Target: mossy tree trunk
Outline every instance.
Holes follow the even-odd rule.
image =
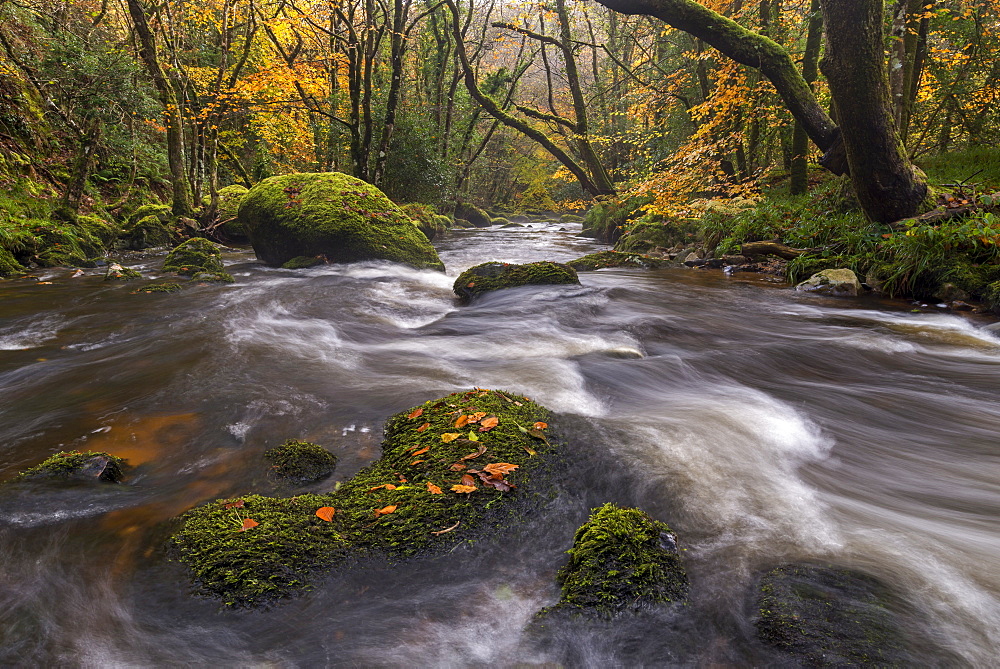
[[[888,80],[883,53],[883,0],[824,0],[823,11],[826,28],[826,49],[821,68],[828,81],[840,125],[853,185],[863,210],[873,221],[890,222],[918,214],[930,192],[926,181],[908,160],[893,119]]]
[[[741,64],[759,69],[774,85],[785,105],[818,147],[827,152],[821,163],[836,173],[843,173],[838,152],[843,149],[854,187],[863,210],[874,221],[888,222],[908,217],[927,207],[929,190],[925,180],[907,159],[893,121],[883,49],[883,0],[826,0],[822,5],[827,38],[826,53],[820,67],[829,83],[840,128],[820,106],[809,85],[796,69],[788,51],[773,41],[740,25],[692,0],[596,0],[601,4],[620,13],[652,15],[674,27],[698,37]]]
[[[806,42],[803,55],[802,72],[803,79],[811,86],[818,77],[818,66],[822,44],[823,24],[822,14],[819,0],[811,0]],[[790,168],[790,191],[792,195],[805,193],[808,188],[808,172],[807,155],[809,147],[809,138],[804,127],[800,122],[796,121],[793,131],[791,148],[792,156]]]

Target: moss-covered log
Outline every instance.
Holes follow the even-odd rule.
[[[554,451],[539,424],[548,421],[548,411],[526,398],[498,391],[476,389],[447,396],[392,416],[386,423],[382,457],[330,493],[281,499],[254,495],[212,502],[186,513],[172,543],[178,559],[189,567],[200,590],[234,606],[253,606],[287,597],[310,587],[316,576],[352,555],[381,554],[402,558],[449,549],[460,542],[502,530],[518,510],[529,511],[538,504],[535,495],[547,493],[541,473],[549,466]]]
[[[644,610],[655,606],[686,601],[688,589],[688,580],[677,551],[675,536],[666,524],[655,520],[639,509],[617,507],[611,503],[594,510],[589,519],[576,533],[569,561],[558,573],[558,581],[562,588],[562,596],[558,604],[540,612],[542,616],[560,612],[602,618],[610,618],[622,612]]]
[[[485,263],[471,267],[458,276],[453,286],[454,292],[460,297],[469,299],[486,292],[529,285],[545,285],[580,284],[576,270],[564,264],[547,261],[525,264],[512,264],[497,262]]]

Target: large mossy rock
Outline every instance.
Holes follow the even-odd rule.
[[[796,285],[796,291],[811,292],[830,296],[857,297],[862,291],[862,287],[858,278],[851,269],[827,269],[814,274],[808,279]]]
[[[0,246],[0,278],[6,278],[24,272],[25,269],[6,248]]]
[[[71,480],[95,482],[120,482],[124,477],[123,470],[126,466],[125,460],[104,452],[90,452],[69,451],[55,454],[34,467],[19,473],[13,480],[18,481],[59,480]]]
[[[471,267],[458,276],[453,286],[454,292],[460,297],[469,299],[485,292],[530,285],[580,284],[576,270],[564,264],[547,261],[526,264],[512,264],[497,262],[485,263]]]
[[[220,227],[225,238],[237,241],[242,241],[247,239],[246,233],[238,219],[239,206],[249,190],[241,184],[233,184],[220,189],[218,193],[218,210],[217,214]]]
[[[559,603],[541,612],[541,616],[563,613],[608,619],[627,611],[642,611],[661,605],[684,602],[688,593],[688,579],[678,554],[675,536],[666,524],[652,519],[643,511],[633,508],[621,508],[613,504],[606,504],[594,511],[586,523],[576,533],[568,564],[559,570],[557,578],[563,592]]]
[[[399,206],[400,208],[407,216],[409,216],[420,231],[426,236],[428,240],[432,240],[443,234],[447,231],[450,220],[446,217],[439,216],[432,206],[419,203],[406,203]]]
[[[649,269],[656,269],[669,266],[673,264],[667,259],[616,251],[604,251],[587,255],[568,262],[567,265],[578,271],[592,271],[605,268],[626,267]]]
[[[460,203],[456,205],[454,216],[458,219],[462,219],[468,221],[475,227],[490,227],[492,224],[492,219],[486,211],[474,205],[467,203]]]
[[[294,257],[323,255],[328,261],[342,263],[369,260],[388,260],[422,268],[443,270],[443,266],[434,248],[406,215],[378,189],[358,179],[341,173],[303,173],[272,177],[257,184],[242,199],[238,217],[258,257],[269,265],[280,266]]]
[[[187,512],[171,541],[176,557],[189,567],[200,590],[232,606],[254,606],[284,598],[311,587],[318,574],[352,556],[389,555],[397,559],[443,552],[460,543],[500,533],[520,513],[530,513],[550,491],[546,476],[555,450],[536,423],[549,421],[547,410],[523,397],[498,391],[476,389],[427,402],[387,419],[381,457],[331,493],[278,498],[249,495],[237,499],[217,500]]]
[[[163,271],[171,271],[190,276],[199,280],[209,280],[229,282],[233,282],[233,277],[226,273],[221,258],[221,250],[219,245],[203,238],[192,238],[179,245],[170,252],[164,262]]]
[[[914,658],[907,652],[905,639],[897,617],[887,606],[891,597],[888,589],[872,577],[849,570],[816,565],[800,564],[781,566],[767,573],[760,582],[758,605],[757,634],[760,640],[791,655],[804,666],[819,667],[878,666],[914,666]]]

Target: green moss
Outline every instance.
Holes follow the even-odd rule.
[[[208,272],[200,271],[192,275],[192,281],[197,282],[209,282],[230,283],[234,283],[235,279],[231,274],[224,272]]]
[[[139,207],[128,216],[128,223],[135,223],[149,216],[154,216],[163,223],[167,222],[171,217],[171,206],[157,203],[143,205]]]
[[[606,243],[613,244],[620,238],[627,224],[643,215],[642,207],[650,202],[652,198],[648,196],[634,196],[623,199],[612,198],[596,202],[587,212],[584,218],[583,229],[579,235],[595,238]]]
[[[171,221],[156,214],[150,214],[139,218],[134,218],[124,225],[119,236],[118,245],[123,248],[137,250],[171,245],[179,237]],[[148,205],[139,209],[146,209],[155,205]]]
[[[129,281],[142,278],[141,273],[133,269],[124,267],[118,263],[113,263],[108,266],[104,279],[106,281]]]
[[[228,238],[236,240],[246,240],[246,233],[238,219],[238,213],[239,207],[244,197],[249,191],[245,186],[234,184],[220,189],[218,195],[218,218],[224,235]]]
[[[285,269],[303,269],[326,263],[327,262],[324,256],[319,255],[317,256],[297,256],[282,264],[281,267]]]
[[[77,217],[77,225],[81,227],[90,236],[99,241],[104,248],[110,248],[117,238],[118,232],[116,228],[98,216],[88,215],[82,215]]]
[[[295,440],[289,440],[280,446],[264,451],[264,457],[272,463],[272,472],[276,477],[296,483],[310,483],[326,478],[332,474],[336,465],[337,457],[317,444]]]
[[[0,245],[0,277],[4,278],[24,272],[25,268],[21,265],[7,249]]]
[[[490,224],[493,226],[514,227],[508,219],[503,217],[495,217],[491,219]],[[521,227],[520,225],[516,225],[516,227]]]
[[[182,517],[183,525],[171,540],[178,559],[189,566],[201,590],[231,605],[251,606],[286,597],[309,587],[317,575],[351,555],[388,555],[397,559],[442,551],[506,526],[519,510],[529,510],[538,504],[533,496],[544,490],[544,473],[555,447],[528,434],[536,421],[548,421],[548,411],[525,398],[496,391],[477,389],[441,398],[392,416],[386,423],[382,457],[331,493],[280,499],[250,495],[242,498],[242,505],[234,506],[232,500],[219,500],[191,510]],[[518,467],[502,477],[511,488],[504,492],[484,482],[471,470],[484,471],[489,463],[508,463]],[[478,431],[481,423],[455,427],[459,418],[478,413],[499,418],[497,426],[487,431]],[[463,476],[472,477],[476,490],[458,493],[450,488],[462,483]],[[336,509],[331,523],[316,517],[316,511],[325,505]],[[241,532],[244,518],[251,518],[260,525]]]
[[[183,286],[180,284],[172,282],[167,282],[165,283],[157,283],[144,286],[137,289],[132,292],[139,293],[172,293],[181,290]]]
[[[569,266],[578,271],[591,271],[604,268],[621,267],[632,267],[654,269],[670,266],[671,262],[667,259],[653,257],[616,251],[603,251],[575,259],[566,263]]]
[[[493,262],[477,265],[468,269],[458,276],[453,286],[454,292],[460,297],[468,299],[486,292],[529,285],[580,284],[576,271],[564,264],[546,261],[526,264],[512,264]]]
[[[55,454],[34,467],[19,473],[13,480],[18,481],[46,479],[67,479],[98,480],[108,482],[120,482],[123,477],[123,469],[126,465],[124,460],[104,452],[88,452],[70,451]]]
[[[404,263],[415,267],[444,270],[435,250],[407,216],[380,191],[371,185],[342,173],[305,173],[272,177],[258,184],[243,198],[238,215],[259,258],[271,266],[278,266],[297,256],[324,255],[330,262],[353,262],[362,260],[381,259]]]
[[[806,666],[830,667],[841,666],[910,666],[913,660],[905,651],[905,641],[895,616],[888,610],[889,592],[875,579],[849,570],[809,565],[786,565],[768,572],[760,582],[758,603],[759,613],[756,623],[758,638],[765,643],[793,655]]]
[[[571,560],[558,572],[557,579],[562,588],[562,597],[556,606],[543,611],[542,615],[560,610],[596,617],[609,618],[626,611],[642,610],[658,605],[685,601],[688,593],[688,580],[677,551],[675,538],[667,524],[652,519],[643,511],[633,508],[623,509],[610,503],[594,510],[589,520],[576,532],[573,548],[568,551]]]
[[[460,203],[456,205],[454,214],[456,218],[459,218],[467,221],[475,227],[489,227],[491,224],[491,218],[484,210],[474,205],[467,203]]]
[[[163,267],[164,271],[171,271],[186,275],[197,275],[202,273],[214,275],[225,275],[224,267],[221,260],[220,246],[204,238],[193,238],[184,242],[172,250],[166,257]]]
[[[436,214],[434,208],[428,205],[417,203],[408,203],[400,205],[400,209],[411,218],[419,230],[426,236],[428,240],[432,240],[447,231],[448,225],[451,221],[446,217],[442,217]]]

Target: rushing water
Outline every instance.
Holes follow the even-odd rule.
[[[606,270],[581,274],[582,286],[529,287],[486,295],[471,305],[459,306],[449,289],[458,270],[483,261],[569,260],[596,248],[553,224],[529,229],[457,231],[438,244],[449,275],[377,263],[288,271],[263,267],[248,252],[227,255],[236,284],[196,286],[176,294],[133,294],[134,284],[106,284],[97,270],[75,278],[64,269],[0,284],[0,480],[68,447],[111,451],[137,466],[127,484],[75,487],[15,486],[0,492],[0,665],[439,666],[565,664],[581,666],[768,665],[780,660],[753,640],[753,579],[783,561],[814,560],[859,568],[894,586],[916,612],[926,665],[993,666],[1000,648],[1000,415],[1000,340],[964,316],[910,312],[901,305],[808,296],[715,272]],[[267,611],[220,611],[218,602],[192,597],[184,570],[163,557],[166,520],[201,501],[270,489],[260,453],[292,436],[324,444],[341,458],[335,478],[312,487],[324,491],[378,456],[382,420],[401,409],[471,386],[507,388],[556,410],[579,467],[558,498],[504,539],[390,567],[379,564],[329,578],[313,592]],[[588,510],[606,501],[642,507],[677,530],[692,583],[692,602],[686,609],[604,626],[561,629],[547,647],[530,643],[522,632],[534,612],[559,598],[553,577]],[[155,276],[160,258],[140,268]]]

